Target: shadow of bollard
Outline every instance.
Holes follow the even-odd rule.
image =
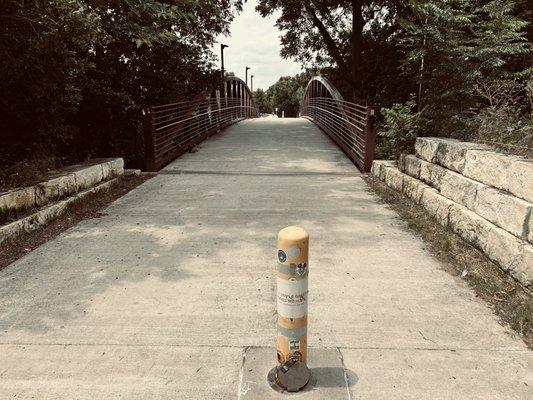
[[[314,368],[311,368],[311,372],[316,380],[315,385],[316,388],[327,388],[346,387],[348,388],[353,386],[357,383],[358,379],[357,375],[353,371],[344,369],[343,367],[318,367]]]

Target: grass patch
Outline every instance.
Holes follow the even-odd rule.
[[[531,292],[503,271],[480,251],[465,241],[449,229],[443,227],[421,207],[402,194],[388,187],[383,182],[368,175],[365,179],[373,192],[377,195],[406,221],[410,229],[426,242],[431,253],[442,262],[446,271],[454,276],[458,276],[465,280],[478,296],[486,301],[494,312],[506,324],[520,336],[529,348],[533,350],[533,296]]]

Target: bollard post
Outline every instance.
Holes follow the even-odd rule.
[[[280,391],[296,392],[301,390],[309,383],[311,375],[307,365],[308,282],[308,271],[309,235],[305,230],[299,227],[291,226],[281,230],[278,235],[277,292],[277,358],[278,364],[269,374],[268,380],[273,388]]]

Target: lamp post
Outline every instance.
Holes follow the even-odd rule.
[[[221,71],[223,79],[224,77],[224,71],[225,73],[224,66],[224,49],[228,47],[228,45],[222,44],[221,45]]]
[[[252,69],[249,67],[245,67],[245,82],[247,86],[248,84],[248,70]]]
[[[254,75],[251,75],[251,91],[253,94],[253,81]]]

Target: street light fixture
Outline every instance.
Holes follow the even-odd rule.
[[[246,67],[245,72],[245,77],[246,75],[245,82],[247,86],[248,84],[248,70],[252,69],[250,67]]]
[[[254,75],[251,75],[251,91],[253,94],[253,81]]]
[[[221,69],[222,77],[224,78],[225,69],[224,68],[224,49],[230,46],[223,44],[221,44]]]

